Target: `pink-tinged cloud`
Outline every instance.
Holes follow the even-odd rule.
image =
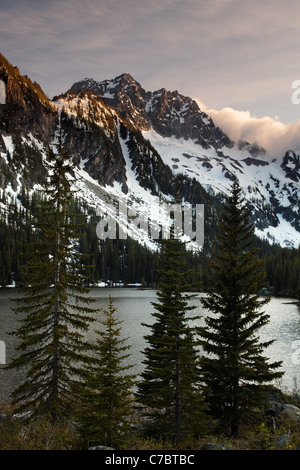
[[[219,110],[213,109],[208,109],[205,104],[197,100],[200,107],[206,113],[213,119],[214,123],[218,126],[234,141],[245,140],[251,143],[255,142],[267,150],[267,155],[270,159],[282,157],[287,150],[300,151],[300,121],[293,124],[285,124],[274,118],[267,116],[261,118],[257,118],[251,115],[250,111],[240,111],[227,107]]]

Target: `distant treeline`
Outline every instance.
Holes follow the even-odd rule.
[[[78,213],[79,221],[84,216],[86,221],[80,228],[82,235],[80,242],[79,251],[88,254],[83,269],[92,285],[100,281],[114,283],[121,282],[125,284],[141,283],[144,287],[152,287],[156,285],[158,279],[156,270],[159,266],[159,250],[154,252],[143,246],[136,241],[129,238],[125,240],[116,239],[99,240],[96,234],[96,226],[100,218],[80,200],[74,200],[69,213]],[[25,250],[26,245],[39,237],[39,233],[32,229],[30,221],[32,212],[39,201],[40,195],[34,192],[30,198],[24,190],[16,201],[8,203],[4,191],[0,203],[0,286],[12,285],[22,285],[23,281],[22,266],[27,263],[22,254]],[[300,297],[300,250],[283,248],[278,245],[271,245],[266,241],[257,239],[256,243],[260,250],[260,256],[265,258],[266,286],[273,295],[290,296]],[[203,290],[209,285],[210,271],[210,258],[212,235],[214,228],[210,223],[209,232],[209,240],[206,239],[203,250],[198,253],[187,253],[188,265],[191,270],[189,282],[202,281]]]

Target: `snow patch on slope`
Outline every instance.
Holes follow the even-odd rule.
[[[236,145],[231,149],[223,147],[220,151],[213,148],[204,149],[192,140],[178,139],[174,137],[163,137],[152,129],[143,132],[143,136],[150,141],[153,147],[157,150],[165,164],[169,165],[174,173],[181,173],[196,179],[209,193],[220,194],[227,194],[233,177],[237,176],[244,191],[246,197],[253,205],[266,210],[272,210],[274,203],[282,209],[292,209],[295,215],[300,214],[297,206],[299,199],[299,190],[291,181],[284,178],[280,160],[268,161],[254,157],[246,150],[240,150]],[[278,243],[282,246],[295,247],[300,246],[300,234],[281,214],[277,214],[277,220],[274,226],[270,226],[262,230],[256,229],[256,234],[262,238],[266,238],[272,243]]]

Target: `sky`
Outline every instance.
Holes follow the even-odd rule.
[[[240,138],[257,142],[271,152],[280,152],[284,149],[300,150],[300,99],[300,81],[296,89],[292,88],[293,83],[300,79],[300,48],[299,44],[300,4],[297,0],[48,0],[0,0],[0,52],[24,74],[40,84],[50,98],[68,90],[73,83],[87,77],[100,81],[118,76],[123,73],[130,73],[148,92],[164,88],[195,98],[200,105],[231,138]]]

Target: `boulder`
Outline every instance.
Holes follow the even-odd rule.
[[[291,419],[294,420],[300,421],[300,409],[294,405],[288,404],[283,404],[275,402],[272,406],[271,409],[274,414],[275,418],[282,418],[286,417]]]
[[[276,443],[278,448],[285,448],[289,445],[291,441],[290,433],[289,431],[285,434],[284,434],[277,439]]]

